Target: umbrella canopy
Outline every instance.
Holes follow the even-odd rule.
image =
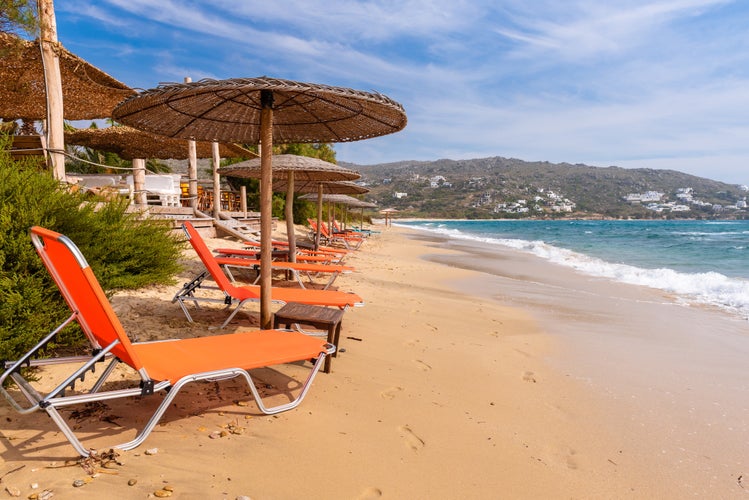
[[[353,200],[356,200],[356,203],[351,202],[350,206],[357,208],[376,208],[377,204],[372,202],[368,202],[363,200],[360,200],[353,198]]]
[[[265,102],[273,110],[272,141],[280,143],[329,142],[350,142],[397,132],[406,126],[406,116],[402,106],[384,95],[343,88],[264,77],[217,80],[206,79],[198,82],[165,84],[151,90],[144,91],[120,104],[114,111],[114,119],[136,128],[174,137],[221,142],[260,143],[261,113],[266,98],[272,102]]]
[[[323,201],[335,204],[336,203],[345,205],[352,208],[360,208],[361,210],[360,226],[363,228],[364,216],[363,217],[364,208],[374,208],[378,206],[376,204],[355,198],[345,194],[322,194],[322,201]],[[315,199],[311,195],[305,194],[301,198],[309,200]],[[366,189],[362,192],[369,192],[365,187],[361,189]],[[318,228],[320,225],[320,221],[318,221]]]
[[[272,156],[272,175],[274,179],[288,179],[288,172],[294,172],[294,181],[333,181],[354,180],[362,177],[359,173],[320,159],[309,157],[287,154]],[[261,158],[256,158],[218,168],[219,173],[223,175],[252,178],[261,178]]]
[[[348,205],[352,207],[377,206],[374,204],[357,199],[345,194],[327,193],[329,194],[323,194],[322,199],[324,202]],[[300,198],[308,200],[315,200],[318,198],[309,194],[305,194]]]
[[[176,159],[188,159],[188,148],[187,141],[182,139],[175,139],[146,132],[125,126],[116,126],[99,129],[81,129],[65,133],[65,144],[72,144],[115,153],[128,161],[137,158]],[[219,144],[220,157],[239,157],[246,156],[252,153],[241,147],[233,144]],[[212,147],[210,142],[201,141],[196,143],[197,158],[210,158],[212,154]]]
[[[174,137],[200,140],[260,144],[261,150],[260,207],[261,211],[261,289],[260,328],[270,328],[272,321],[270,309],[271,297],[271,258],[272,148],[274,141],[284,143],[327,142],[350,142],[397,132],[406,126],[406,116],[402,106],[384,95],[331,86],[297,82],[266,77],[220,80],[204,80],[180,84],[162,85],[154,89],[144,91],[118,105],[112,114],[116,120],[139,129]]]
[[[7,120],[23,119],[40,120],[47,118],[45,80],[38,41],[25,41],[12,34],[0,32],[0,96],[0,117]],[[134,90],[80,58],[69,52],[59,44],[58,49],[63,90],[63,117],[68,120],[80,120],[110,117],[115,106],[124,99],[135,94]]]
[[[293,193],[298,192],[312,192],[308,190],[303,191],[305,186],[314,184],[314,190],[317,191],[317,183],[325,181],[340,181],[358,179],[360,174],[352,170],[346,169],[332,163],[320,159],[295,155],[286,154],[272,156],[272,178],[281,180],[281,184],[274,182],[273,187],[276,192],[287,192],[286,203],[286,211],[287,235],[289,246],[289,261],[296,262],[296,247],[293,214]],[[217,169],[220,174],[239,177],[260,178],[262,171],[262,164],[260,159],[256,158]]]
[[[360,186],[352,182],[346,181],[332,181],[328,182],[314,181],[302,181],[295,184],[294,190],[298,193],[317,193],[320,191],[328,196],[335,194],[363,194],[369,192],[369,189]],[[283,180],[274,183],[274,189],[281,192],[286,190],[287,186],[287,182]],[[303,198],[308,199],[317,199],[306,194]]]

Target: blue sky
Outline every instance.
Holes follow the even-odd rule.
[[[267,76],[382,92],[405,106],[409,121],[406,129],[394,135],[335,146],[339,160],[367,164],[405,160],[465,159],[494,156],[606,166],[668,168],[732,183],[749,184],[749,2],[742,0],[474,0],[275,0],[57,0],[56,7],[59,39],[68,49],[134,88],[152,88],[163,82],[181,82],[187,75],[193,79]]]

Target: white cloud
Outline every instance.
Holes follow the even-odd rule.
[[[382,139],[338,146],[340,159],[371,163],[397,160],[500,155],[552,161],[621,163],[661,159],[692,159],[690,168],[696,168],[700,158],[737,158],[748,153],[743,112],[749,103],[749,10],[743,2],[723,0],[626,0],[606,3],[595,0],[395,1],[296,0],[280,1],[103,0],[97,3],[71,0],[62,8],[79,22],[87,17],[107,29],[123,48],[123,60],[140,62],[129,74],[158,81],[179,80],[186,73],[195,79],[266,75],[380,91],[403,103],[410,119],[406,131]]]

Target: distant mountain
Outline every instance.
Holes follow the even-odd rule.
[[[534,162],[498,157],[467,160],[405,161],[373,165],[362,165],[340,162],[341,166],[360,171],[363,181],[372,190],[366,197],[384,207],[392,207],[414,217],[496,218],[533,216],[624,217],[665,217],[746,218],[746,187],[724,183],[671,170],[641,169],[626,169],[618,167],[596,167],[579,164]]]

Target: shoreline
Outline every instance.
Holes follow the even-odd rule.
[[[31,492],[52,489],[57,496],[144,498],[167,484],[174,486],[174,498],[349,498],[357,499],[396,498],[678,498],[688,494],[734,496],[746,493],[737,477],[749,471],[741,453],[746,447],[743,409],[746,377],[729,366],[714,381],[736,376],[731,387],[692,385],[689,394],[709,390],[712,399],[691,398],[697,410],[718,400],[727,417],[696,410],[684,419],[661,419],[661,415],[680,414],[684,393],[676,391],[658,408],[647,405],[666,396],[665,388],[680,386],[680,374],[666,371],[680,352],[669,352],[675,333],[661,342],[633,333],[620,323],[641,303],[652,304],[655,321],[663,308],[680,324],[714,326],[712,315],[683,315],[661,294],[590,279],[510,251],[483,256],[469,252],[473,246],[424,238],[415,229],[375,227],[381,231],[346,261],[359,271],[338,278],[337,288],[360,293],[367,305],[345,312],[339,355],[333,361],[331,374],[319,374],[306,399],[297,409],[271,417],[260,414],[240,383],[233,381],[197,384],[183,390],[152,435],[139,448],[121,454],[122,466],[105,472],[73,492],[73,480],[87,477],[78,466],[61,467],[76,454],[44,414],[18,415],[5,404],[0,406],[0,455],[3,459],[1,487],[16,486],[24,498]],[[116,294],[111,300],[127,332],[142,340],[221,333],[212,328],[227,314],[219,306],[194,313],[195,324],[189,324],[171,298],[179,285]],[[93,447],[103,447],[149,416],[141,401],[107,402],[104,421],[95,416],[79,423],[83,430],[103,428]],[[293,389],[310,367],[294,364],[260,370],[256,375],[263,383]],[[642,365],[657,370],[633,381],[623,369],[611,374],[612,350],[626,361],[628,354],[652,351]],[[667,438],[674,439],[686,428],[689,440],[677,443],[691,453],[670,446],[664,456],[658,436],[660,421],[669,423]],[[705,426],[709,416],[715,429],[731,421],[743,435],[722,450],[724,435]],[[186,268],[178,284],[201,269],[190,248],[185,251]],[[256,318],[240,314],[226,332],[255,328]],[[209,436],[230,424],[242,426],[243,433],[214,439]],[[707,353],[715,336],[697,337],[689,345]],[[209,247],[239,245],[226,239],[210,239]],[[735,369],[744,358],[739,349],[732,360]],[[724,340],[715,352],[724,353],[732,344]],[[743,337],[731,337],[740,348]],[[479,269],[462,269],[468,263]]]
[[[744,451],[749,439],[749,405],[744,404],[749,393],[744,366],[749,353],[749,323],[718,308],[682,305],[666,292],[580,274],[570,269],[521,252],[485,245],[418,233],[410,236],[463,252],[456,257],[426,256],[429,260],[482,273],[481,277],[453,282],[462,291],[483,290],[504,305],[522,308],[536,319],[544,332],[554,338],[560,348],[550,360],[552,367],[582,383],[594,396],[605,415],[599,424],[621,438],[622,456],[626,449],[636,457],[632,465],[658,481],[691,495],[705,496],[738,495],[744,490],[741,480],[749,469]]]

